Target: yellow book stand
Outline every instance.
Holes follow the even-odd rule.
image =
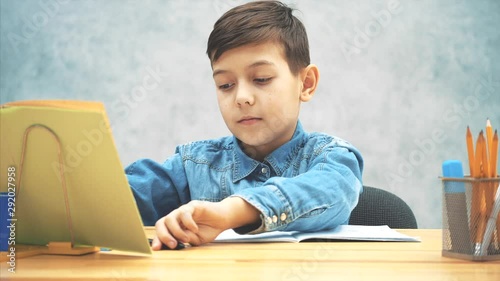
[[[22,256],[21,252],[51,254],[82,254],[98,251],[100,247],[150,254],[152,254],[142,226],[142,222],[117,153],[103,104],[96,102],[70,101],[23,101],[4,104],[0,109],[0,149],[1,155],[0,192],[15,192],[15,204],[11,217],[15,227],[15,241],[17,257]],[[1,260],[6,257],[2,251]]]

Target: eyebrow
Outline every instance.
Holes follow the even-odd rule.
[[[265,60],[259,60],[246,67],[248,69],[253,68],[264,65],[272,66],[276,66],[275,65],[273,62]],[[215,77],[217,75],[222,74],[230,71],[222,69],[215,69],[213,73],[213,77]]]

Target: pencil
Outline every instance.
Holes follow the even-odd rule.
[[[491,122],[489,118],[487,118],[486,125],[486,137],[488,152],[489,159],[492,159],[493,138],[493,134]],[[489,173],[488,176],[490,176]]]
[[[496,178],[498,174],[497,175],[498,161],[498,149],[499,143],[497,131],[496,129],[492,140],[492,145],[490,163],[490,174],[492,178]]]
[[[487,157],[488,157],[487,162],[485,174],[486,174],[485,178],[496,178],[496,159],[497,151],[492,151],[499,149],[494,148],[493,137],[494,139],[493,132],[493,128],[491,124],[490,118],[486,118],[486,143],[487,143],[486,147],[488,148]],[[490,214],[493,208],[494,200],[493,198],[495,197],[497,186],[494,182],[490,182],[487,186],[485,185],[486,191],[485,189],[486,212],[488,214]],[[485,251],[488,249],[483,249],[481,250]],[[484,160],[485,157],[483,155],[483,162]]]
[[[486,225],[485,223],[486,207],[485,194],[485,190],[481,182],[477,182],[477,183],[473,185],[472,211],[471,225],[473,230],[472,232],[473,240],[475,244],[474,251],[474,255],[480,255],[481,251],[481,246]],[[476,178],[481,178],[485,177],[484,173],[486,168],[483,162],[484,151],[486,147],[484,135],[482,129],[476,141],[475,164],[474,169]]]
[[[471,207],[469,224],[470,234],[471,239],[473,244],[477,246],[476,239],[478,231],[477,229],[478,225],[478,219],[480,216],[481,194],[480,189],[478,184],[472,181],[472,190]],[[473,179],[478,177],[477,173],[480,171],[475,167],[479,165],[475,161],[480,158],[474,156],[474,147],[472,134],[468,125],[467,129],[466,140],[468,153],[470,172],[470,177]],[[476,149],[479,149],[477,143],[476,144]],[[475,250],[474,254],[477,252]]]
[[[475,163],[474,156],[474,152],[473,137],[471,132],[469,126],[467,126],[466,139],[467,148],[468,156],[469,163],[470,175],[471,178],[476,176],[475,174],[474,167]]]
[[[476,244],[478,231],[477,229],[479,217],[482,215],[480,211],[481,207],[481,190],[478,183],[473,181],[472,184],[472,192],[471,209],[470,216],[469,225],[472,241],[472,242]],[[474,159],[471,170],[471,178],[475,179],[479,177],[478,175],[480,166],[479,159],[481,158],[472,156],[468,159],[470,163],[470,158]],[[471,154],[478,156],[479,148],[479,136],[476,142],[476,153]]]
[[[496,146],[495,148],[493,130],[491,122],[489,118],[487,118],[486,125],[486,136],[488,151],[489,163],[488,161],[489,170],[488,177],[492,178],[496,178],[497,173],[497,169],[498,147],[498,137],[497,135]],[[493,181],[490,186],[488,184],[487,191],[485,196],[487,207],[487,213],[490,213],[493,207],[494,202],[493,198],[495,197],[497,186]],[[497,242],[500,238],[500,224],[497,223],[497,238]]]
[[[483,130],[481,130],[479,134],[476,142],[475,161],[475,177],[478,178],[485,178],[489,176],[488,162],[487,160],[486,141],[485,139]],[[483,158],[486,157],[486,159]]]
[[[487,118],[486,123],[486,129],[485,148],[483,148],[482,163],[484,171],[483,172],[483,178],[493,178],[492,165],[491,160],[492,162],[493,139],[493,135],[492,126],[491,122],[489,118]],[[495,194],[496,186],[493,182],[486,182],[483,184],[484,194],[484,198],[486,206],[486,211],[485,215],[488,216],[491,212],[493,207]],[[482,249],[484,251],[488,249]],[[487,218],[484,219],[487,220]]]
[[[481,191],[479,183],[473,183],[472,187],[471,218],[470,222],[471,234],[474,243],[476,244],[479,231],[478,230],[478,223],[480,215],[481,201]],[[475,160],[473,166],[473,170],[474,172],[472,176],[475,178],[479,178],[480,164],[480,159],[479,155],[481,147],[480,145],[479,136],[476,142]]]
[[[494,183],[490,181],[484,181],[480,182],[483,195],[483,202],[481,205],[481,217],[478,229],[481,233],[480,237],[482,246],[488,247],[485,249],[481,249],[482,253],[487,252],[489,245],[484,246],[484,242],[488,218],[492,212],[494,202],[495,192],[496,187]],[[484,135],[480,142],[482,146],[480,158],[481,158],[481,179],[490,178],[491,174],[490,169],[490,164],[489,153],[491,152],[490,147],[492,147],[492,141],[489,143],[487,143],[487,137],[485,140]],[[478,155],[475,156],[478,157]]]
[[[491,168],[491,174],[493,178],[497,178],[498,152],[498,147],[499,143],[497,131],[496,129],[495,131],[492,143],[493,144],[492,151],[492,156],[490,160],[491,165],[490,170]],[[500,251],[500,215],[499,213],[496,224],[497,245],[497,249],[499,249]],[[496,193],[500,193],[500,188],[497,187]]]

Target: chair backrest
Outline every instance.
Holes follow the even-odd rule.
[[[358,204],[351,213],[349,224],[354,225],[387,225],[391,228],[408,229],[414,229],[418,228],[416,219],[412,210],[400,197],[388,191],[373,187],[368,186],[364,186],[364,189],[360,196]]]

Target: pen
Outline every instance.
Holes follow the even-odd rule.
[[[168,248],[165,244],[162,243],[162,246],[160,250],[180,250],[185,248],[186,246],[186,245],[178,241],[177,244],[177,246],[173,249]],[[153,239],[149,238],[148,240],[150,245],[152,245],[152,243]]]
[[[488,219],[488,221],[484,235],[484,238],[481,247],[480,251],[480,255],[483,256],[487,254],[487,250],[492,238],[495,226],[500,210],[500,184],[497,188],[497,190],[492,211]]]

